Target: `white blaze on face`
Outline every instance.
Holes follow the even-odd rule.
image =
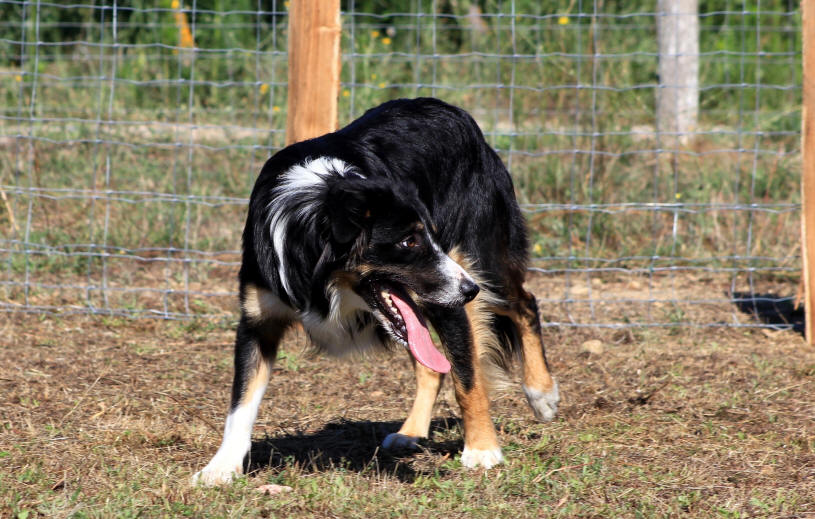
[[[428,299],[431,299],[442,305],[455,305],[460,304],[463,298],[461,288],[462,284],[469,282],[469,283],[476,284],[475,280],[468,274],[466,270],[448,255],[444,253],[436,243],[431,240],[432,247],[441,259],[439,270],[444,279],[444,284],[436,292],[429,294]]]

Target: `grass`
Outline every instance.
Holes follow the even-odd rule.
[[[228,487],[214,489],[190,488],[188,478],[206,463],[219,444],[231,376],[232,325],[82,317],[50,318],[15,314],[0,325],[8,344],[0,350],[0,362],[7,367],[0,383],[0,513],[11,518],[34,517],[470,517],[806,517],[815,513],[815,432],[810,394],[815,382],[815,355],[793,331],[682,329],[636,329],[630,330],[546,329],[547,352],[564,397],[558,418],[548,425],[534,422],[519,390],[493,395],[493,414],[508,463],[489,471],[463,469],[460,463],[461,433],[452,391],[446,384],[435,410],[431,436],[418,453],[387,453],[378,447],[386,434],[397,429],[409,406],[414,385],[406,356],[371,356],[349,362],[304,356],[301,334],[286,340],[255,429],[249,475]],[[293,491],[271,497],[257,490],[268,483],[290,486]],[[600,339],[606,348],[600,356],[583,351],[580,345],[588,339]],[[543,291],[542,279],[534,278],[533,289]]]
[[[471,111],[512,170],[521,202],[528,204],[709,203],[798,203],[800,74],[800,19],[784,2],[762,3],[762,12],[723,0],[708,4],[701,20],[701,135],[693,145],[675,154],[653,135],[657,61],[653,1],[599,6],[597,19],[591,1],[565,8],[557,2],[486,2],[483,31],[468,24],[468,2],[441,6],[438,19],[408,15],[372,16],[371,12],[411,13],[416,7],[427,13],[431,4],[361,2],[346,18],[340,124],[348,122],[370,107],[397,96],[438,95]],[[238,249],[235,231],[216,225],[223,220],[241,221],[244,208],[233,202],[203,204],[212,197],[246,198],[263,161],[283,144],[286,109],[286,18],[283,12],[253,16],[254,2],[200,4],[195,16],[197,52],[193,58],[184,46],[168,0],[155,9],[122,9],[117,41],[129,45],[115,54],[110,47],[53,45],[77,40],[113,44],[108,11],[44,6],[39,14],[42,46],[14,44],[24,37],[18,24],[0,25],[4,39],[0,46],[7,122],[2,184],[46,189],[75,188],[169,194],[182,200],[155,199],[146,195],[90,200],[88,196],[56,200],[12,192],[8,206],[18,222],[12,234],[19,239],[32,201],[32,242],[59,245],[94,243],[127,250],[149,247],[221,251]],[[694,257],[733,255],[787,257],[798,239],[794,212],[683,212],[679,242],[673,242],[674,214],[632,210],[613,215],[575,209],[545,211],[532,217],[533,240],[541,257],[570,257],[577,249],[594,258],[664,255]],[[14,250],[10,259],[11,271],[64,268]],[[3,4],[7,20],[26,20],[29,33],[35,31],[33,6]],[[750,221],[759,235],[744,249]],[[0,214],[0,224],[10,225],[8,209]],[[115,74],[117,84],[101,79]]]
[[[170,1],[119,11],[118,50],[112,45],[111,10],[0,2],[0,183],[9,202],[0,203],[3,310],[20,305],[60,312],[111,311],[99,317],[5,314],[0,323],[0,364],[7,367],[0,379],[0,517],[513,517],[804,517],[815,515],[814,356],[795,332],[726,327],[762,323],[800,329],[802,316],[785,303],[733,304],[739,297],[788,295],[797,281],[800,97],[800,21],[787,2],[762,2],[762,14],[731,0],[708,1],[702,18],[701,137],[675,154],[653,135],[655,70],[654,1],[597,3],[601,17],[592,19],[594,3],[485,2],[487,31],[467,27],[468,2],[433,2],[450,17],[370,16],[385,4],[365,0],[355,3],[354,36],[345,31],[340,123],[348,122],[369,107],[394,97],[436,94],[471,111],[510,167],[522,204],[555,204],[528,212],[535,265],[557,271],[532,277],[544,323],[628,325],[634,328],[546,327],[549,356],[565,397],[554,423],[535,424],[519,392],[493,395],[494,416],[508,463],[491,471],[467,471],[460,466],[461,434],[454,397],[444,388],[430,435],[419,453],[387,453],[377,447],[406,415],[413,385],[406,358],[372,356],[351,363],[305,357],[302,336],[291,336],[282,351],[255,432],[249,475],[222,489],[191,488],[187,480],[217,449],[229,391],[239,233],[251,184],[267,156],[282,146],[286,112],[285,14],[253,15],[257,1],[200,3],[195,19],[196,57],[182,47]],[[121,315],[207,314],[218,318],[177,322],[125,319]],[[432,11],[430,2],[388,2],[389,12]],[[613,205],[680,202],[682,210],[656,211]],[[268,497],[257,490],[265,482],[291,486],[292,492]],[[580,351],[585,339],[602,339],[606,352],[599,356]],[[39,46],[13,43],[33,39],[35,10],[40,8]],[[778,205],[774,210],[745,210],[750,203]],[[607,273],[559,271],[609,266]],[[724,329],[692,328],[689,324],[716,324]]]
[[[726,17],[704,16],[700,138],[675,154],[653,135],[654,29],[648,2],[592,22],[587,13],[567,12],[569,23],[561,25],[546,6],[519,4],[513,52],[508,16],[489,17],[490,28],[484,35],[447,22],[415,28],[415,17],[378,18],[356,15],[354,40],[346,33],[343,79],[339,122],[346,123],[369,107],[393,97],[436,94],[471,111],[511,169],[519,199],[527,207],[533,254],[545,268],[578,269],[602,266],[615,257],[623,268],[651,269],[657,256],[666,264],[771,276],[798,263],[800,89],[797,52],[800,34],[796,16],[737,14],[725,4]],[[128,36],[136,44],[115,56],[117,84],[98,79],[113,71],[111,47],[91,47],[67,55],[62,47],[43,47],[37,71],[31,54],[16,64],[20,46],[0,42],[8,67],[2,74],[6,129],[0,139],[0,185],[6,186],[8,203],[0,204],[0,226],[8,231],[4,248],[4,299],[12,304],[30,304],[31,296],[59,285],[67,305],[132,312],[191,313],[189,290],[203,306],[221,306],[220,295],[207,295],[213,285],[222,293],[232,291],[240,228],[252,182],[269,154],[282,146],[286,113],[284,17],[263,28],[277,31],[277,40],[262,41],[263,54],[255,55],[256,39],[228,20],[201,23],[198,30],[200,52],[193,62],[175,47],[171,11],[136,11],[132,15],[154,17],[132,23],[146,30]],[[210,41],[219,22],[236,48],[227,53],[211,51],[230,47],[225,40]],[[749,29],[760,21],[762,59],[750,55],[757,43]],[[736,78],[765,84],[761,91],[733,85]],[[60,7],[43,7],[43,19],[66,13]],[[105,31],[84,36],[93,41],[112,41]],[[655,210],[646,204],[678,204],[680,208]],[[439,56],[431,58],[434,29]],[[605,86],[609,89],[574,88],[576,84]],[[736,59],[721,49],[747,52]],[[169,41],[170,47],[145,46],[156,41]],[[749,209],[750,204],[767,204],[769,209]],[[109,285],[132,291],[108,292]],[[518,88],[481,87],[497,83]],[[530,58],[507,59],[512,52]],[[88,27],[102,27],[91,17]],[[605,59],[589,60],[595,51]]]

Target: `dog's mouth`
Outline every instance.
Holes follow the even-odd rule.
[[[372,283],[371,288],[378,312],[384,319],[384,324],[391,336],[407,347],[417,362],[430,369],[440,373],[450,372],[451,366],[446,358],[434,345],[428,329],[417,307],[410,297],[402,289],[395,286],[376,283]]]

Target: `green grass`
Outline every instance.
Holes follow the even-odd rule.
[[[169,0],[118,11],[116,41],[124,45],[114,52],[110,10],[0,3],[0,96],[4,129],[0,138],[0,185],[44,189],[46,197],[10,191],[0,209],[0,227],[13,242],[5,246],[4,271],[15,279],[26,272],[44,284],[63,274],[100,281],[104,276],[177,288],[191,280],[203,290],[216,267],[193,253],[194,263],[144,263],[143,259],[183,257],[167,249],[185,249],[216,253],[239,250],[239,234],[245,208],[232,198],[245,199],[265,158],[285,143],[287,19],[280,1],[277,13],[254,15],[258,3],[249,0],[197,2],[200,12],[186,17],[195,27],[196,55],[180,47],[179,30]],[[564,4],[552,1],[482,2],[484,31],[472,29],[466,16],[472,2],[389,1],[363,0],[344,21],[340,125],[348,122],[368,108],[396,96],[436,95],[471,111],[512,172],[521,204],[621,204],[625,203],[746,204],[799,203],[800,16],[781,1],[761,2],[762,13],[741,2],[718,0],[702,5],[700,131],[707,132],[678,154],[657,152],[664,144],[653,137],[657,59],[653,0],[601,3],[594,19],[594,2]],[[703,265],[745,267],[725,258],[733,256],[768,257],[770,266],[787,265],[798,252],[798,211],[694,210],[674,213],[631,208],[612,213],[558,208],[528,215],[534,256],[564,258],[559,267],[598,266],[571,257],[607,258],[667,256],[702,261]],[[127,193],[110,198],[68,197],[57,189],[113,190]],[[155,308],[142,298],[128,295],[122,305]],[[397,15],[419,9],[427,15],[436,4],[440,17]],[[15,41],[31,41],[36,30],[43,45],[18,45]],[[649,266],[648,260],[627,260],[627,267]],[[19,291],[6,287],[6,299],[17,300]],[[45,245],[51,254],[25,253]],[[115,74],[116,84],[99,78]],[[228,253],[219,260],[236,261]]]
[[[547,354],[564,396],[558,418],[548,425],[534,422],[519,390],[493,394],[492,412],[507,462],[488,471],[466,469],[460,464],[461,430],[454,399],[445,387],[436,407],[431,435],[418,453],[389,453],[377,448],[385,434],[396,429],[407,411],[414,386],[407,358],[372,356],[350,362],[301,356],[304,337],[296,333],[286,340],[255,429],[251,473],[230,485],[214,489],[190,487],[189,479],[217,449],[228,398],[234,326],[201,327],[185,323],[79,318],[56,319],[17,315],[8,320],[9,344],[0,351],[0,361],[10,368],[0,382],[0,512],[3,517],[341,517],[354,518],[429,517],[525,518],[550,517],[701,517],[804,516],[815,511],[811,466],[815,450],[809,392],[815,380],[815,358],[794,332],[694,331],[675,336],[668,330],[637,330],[633,344],[616,344],[611,331],[546,331]],[[581,352],[579,345],[588,338],[602,339],[607,349],[601,356]],[[257,489],[268,483],[292,487],[292,491],[268,497]]]

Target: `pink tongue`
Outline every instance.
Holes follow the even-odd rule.
[[[450,371],[451,365],[444,355],[434,346],[427,327],[418,318],[409,304],[391,292],[390,296],[400,313],[405,323],[408,337],[408,341],[410,352],[419,363],[430,369],[440,373],[446,373]]]

